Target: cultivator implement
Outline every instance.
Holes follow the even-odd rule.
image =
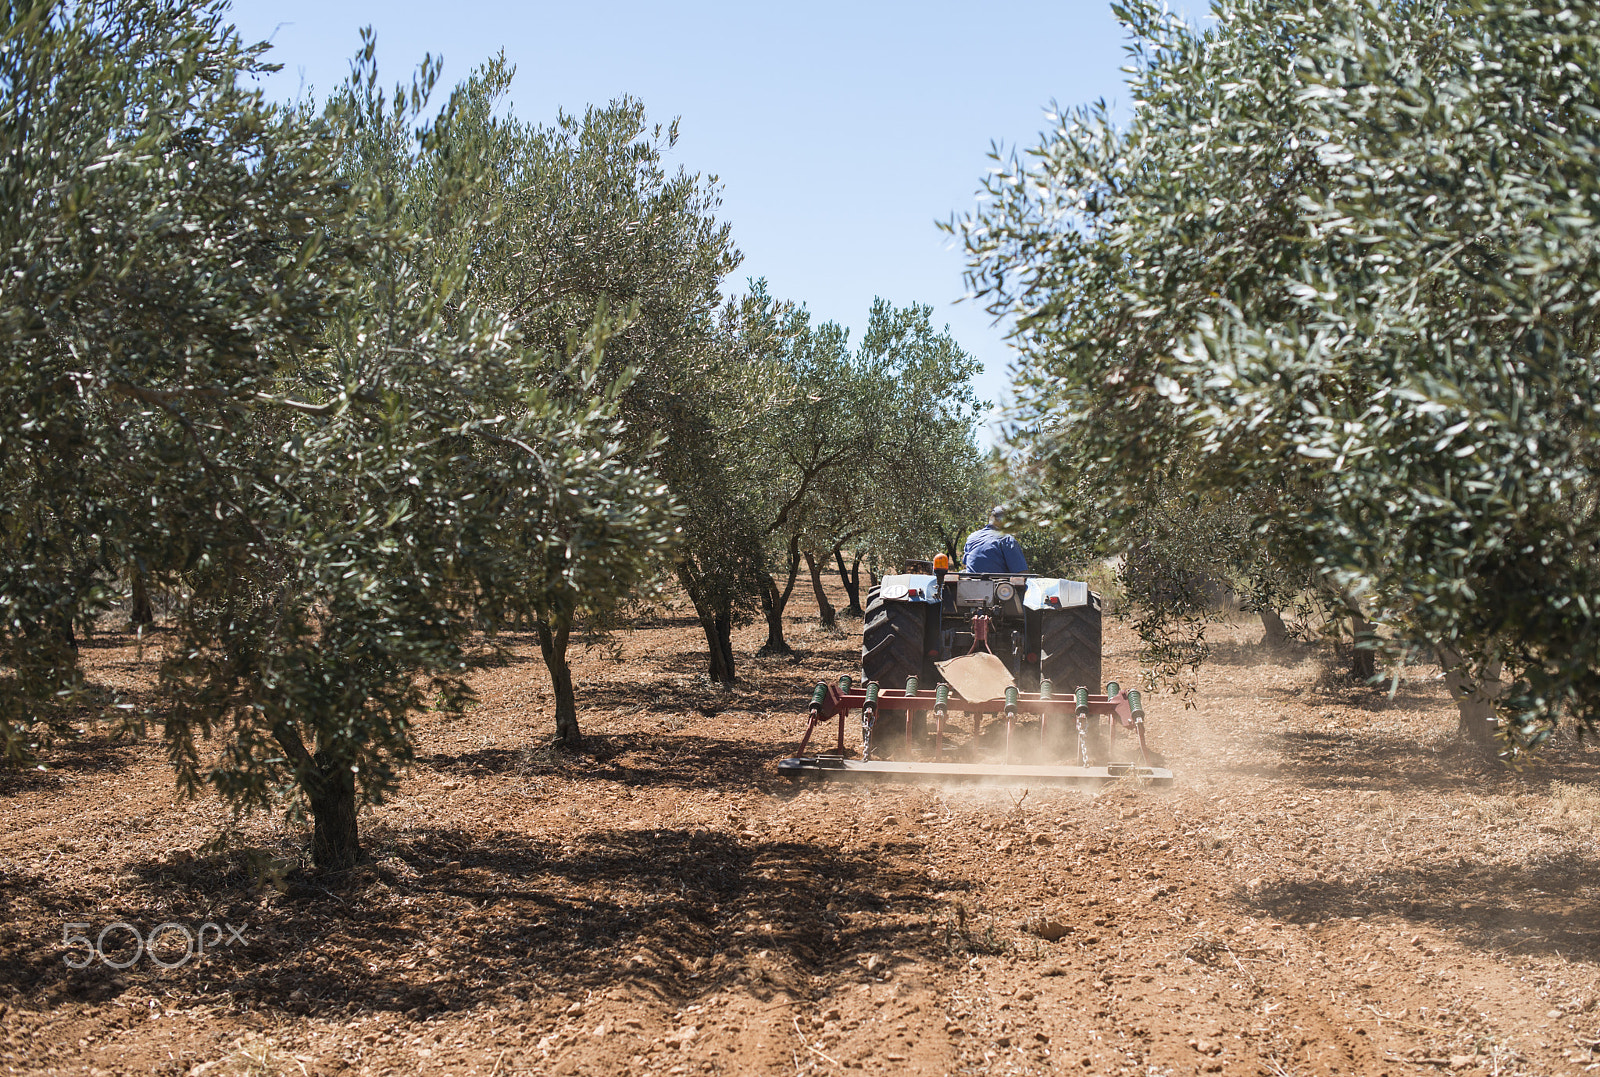
[[[980,782],[1095,787],[1115,780],[1132,779],[1160,786],[1171,785],[1173,775],[1148,748],[1140,692],[1108,683],[1105,695],[1091,695],[1086,687],[1057,698],[1048,679],[1036,694],[1006,687],[1004,697],[981,702],[965,700],[945,683],[930,691],[919,690],[916,677],[908,678],[904,690],[882,689],[875,681],[856,688],[846,675],[835,685],[819,682],[812,697],[807,730],[794,757],[779,761],[779,772],[789,778],[868,782]],[[837,720],[837,741],[831,750],[806,752],[820,725]],[[846,747],[847,718],[859,712],[863,740],[858,759]],[[1136,734],[1136,760],[1116,761],[1118,731]],[[971,714],[970,732],[953,716],[959,713]]]

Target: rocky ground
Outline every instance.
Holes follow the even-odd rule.
[[[304,833],[272,818],[249,820],[226,855],[203,852],[227,819],[215,802],[178,800],[158,741],[112,741],[98,731],[45,754],[48,769],[0,777],[0,1065],[6,1072],[216,1074],[1008,1073],[1175,1074],[1569,1074],[1600,1068],[1595,757],[1570,743],[1514,775],[1457,747],[1452,710],[1434,669],[1410,667],[1392,695],[1339,682],[1318,649],[1262,650],[1255,624],[1222,627],[1193,710],[1166,696],[1149,704],[1152,738],[1178,777],[1172,789],[1114,787],[1093,795],[1062,790],[790,787],[773,770],[801,733],[810,683],[856,667],[855,623],[831,634],[795,610],[796,661],[751,658],[762,634],[753,626],[735,639],[746,681],[730,694],[704,684],[696,628],[678,609],[577,658],[589,752],[568,758],[535,747],[549,732],[548,682],[533,639],[518,640],[511,663],[477,674],[480,702],[462,719],[429,716],[418,729],[419,760],[394,798],[361,819],[371,863],[336,876],[301,870]],[[113,923],[207,930],[205,956],[188,959],[178,928],[124,970],[93,962],[65,934],[96,936]],[[99,683],[132,691],[148,682],[150,651],[111,635],[84,650]],[[1138,683],[1133,635],[1111,627],[1106,674]],[[135,955],[128,929],[111,927],[103,947],[118,964]]]

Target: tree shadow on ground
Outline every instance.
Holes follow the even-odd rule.
[[[1337,707],[1379,714],[1387,712],[1425,709],[1447,702],[1442,685],[1436,687],[1417,677],[1403,678],[1392,694],[1390,683],[1370,684],[1340,676],[1333,678],[1323,678],[1310,685],[1278,686],[1265,687],[1259,691],[1263,702],[1270,701],[1288,706]]]
[[[807,667],[804,674],[809,675],[819,667],[824,666],[815,676],[825,678],[835,666],[838,672],[859,672],[859,645],[848,641],[818,640],[812,645],[798,645],[791,641],[791,654],[761,656],[744,653],[736,654],[735,671],[745,671],[754,668],[762,673],[795,676],[797,665]],[[703,679],[707,669],[707,659],[703,650],[653,655],[652,660],[660,674]]]
[[[1214,774],[1272,780],[1292,780],[1309,788],[1361,789],[1399,792],[1420,790],[1485,792],[1497,783],[1517,778],[1517,774],[1465,742],[1440,750],[1418,744],[1416,738],[1403,732],[1390,733],[1374,730],[1328,732],[1291,730],[1233,737],[1232,748],[1259,761],[1217,762],[1208,767]]]
[[[417,765],[430,771],[460,777],[483,776],[478,772],[501,773],[515,772],[527,768],[528,753],[522,748],[495,748],[490,747],[456,753],[438,753],[417,757]]]
[[[119,738],[101,734],[81,736],[57,742],[40,753],[38,762],[24,769],[0,770],[0,800],[26,793],[63,788],[68,780],[104,776],[125,771],[133,761],[129,755],[141,746],[141,741],[130,738]]]
[[[148,647],[159,646],[159,640],[173,638],[173,633],[170,628],[154,625],[145,627],[142,635],[119,627],[113,630],[99,629],[91,635],[83,636],[77,639],[77,647],[80,653],[84,651],[113,650],[127,647],[136,647],[142,642]]]
[[[742,686],[730,690],[703,680],[693,680],[683,685],[665,685],[634,680],[600,681],[590,680],[578,691],[579,721],[583,722],[585,709],[619,709],[651,714],[692,712],[715,713],[751,702],[764,703],[759,693]]]
[[[1334,917],[1392,916],[1454,935],[1473,948],[1501,953],[1555,955],[1579,961],[1600,959],[1600,932],[1595,929],[1600,908],[1593,886],[1600,859],[1592,849],[1568,850],[1518,864],[1475,865],[1456,859],[1417,859],[1400,868],[1356,881],[1288,880],[1251,892],[1239,891],[1235,900],[1255,915],[1301,922],[1321,921]]]
[[[591,772],[594,777],[626,786],[641,788],[665,787],[770,790],[785,786],[774,767],[780,753],[770,741],[727,738],[681,733],[669,735],[638,733],[593,738],[598,765]]]
[[[640,617],[631,622],[629,626],[632,630],[682,628],[701,628],[701,623],[696,615],[692,613],[682,614],[658,615]]]
[[[97,920],[125,922],[147,930],[161,922],[244,924],[238,943],[169,971],[142,960],[124,972],[96,964],[80,971],[64,965],[60,924],[74,897],[45,876],[8,871],[0,881],[10,929],[0,933],[0,994],[32,1006],[111,998],[137,984],[153,994],[171,990],[216,993],[249,1008],[328,1016],[362,1010],[406,1011],[414,1016],[561,993],[628,987],[666,998],[689,998],[738,982],[754,993],[808,994],[812,975],[874,952],[898,961],[947,957],[951,948],[924,924],[913,927],[834,911],[828,905],[931,916],[933,883],[923,872],[889,858],[785,838],[753,839],[707,829],[594,829],[560,842],[499,830],[486,837],[435,827],[373,838],[382,859],[349,872],[286,879],[286,893],[255,896],[240,887],[237,872],[220,859],[194,865],[178,879],[166,864],[136,865],[133,874],[144,881],[95,913]]]
[[[606,680],[602,674],[588,674],[578,692],[580,724],[585,710],[629,710],[645,714],[699,713],[708,717],[726,710],[784,708],[790,705],[801,712],[817,680],[836,681],[838,672],[848,672],[855,653],[845,659],[828,652],[819,654],[797,651],[794,659],[774,657],[743,661],[741,678],[731,689],[704,679],[704,656],[670,656],[658,659],[653,681],[646,681],[630,675]],[[679,678],[677,683],[664,682],[671,677]]]
[[[586,735],[582,752],[572,753],[553,748],[546,753],[529,753],[520,749],[484,748],[452,754],[440,753],[418,758],[418,764],[428,770],[459,775],[514,774],[532,777],[557,774],[562,780],[583,784],[594,782],[634,788],[713,788],[769,791],[782,788],[786,781],[778,776],[775,764],[784,748],[766,740],[747,740],[682,733],[631,732]],[[804,728],[803,717],[795,733],[796,744]]]
[[[1263,643],[1243,643],[1231,640],[1221,640],[1211,643],[1206,660],[1207,664],[1234,667],[1248,667],[1273,666],[1284,668],[1293,668],[1321,653],[1318,646],[1291,641],[1274,647]]]

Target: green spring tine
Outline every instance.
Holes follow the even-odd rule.
[[[1120,684],[1115,681],[1107,682],[1106,689],[1106,693],[1108,697],[1113,697],[1120,693]]]
[[[820,708],[826,701],[828,693],[828,688],[825,682],[818,682],[812,698],[811,705],[813,709]]]
[[[879,687],[876,681],[869,681],[866,686],[865,697],[861,712],[863,753],[863,760],[870,760],[872,756],[873,733],[876,722]]]
[[[915,676],[909,676],[906,681],[905,692],[906,696],[913,696],[917,694],[918,690],[918,678]]]
[[[1076,714],[1076,727],[1078,747],[1079,765],[1088,768],[1089,761],[1087,735],[1088,691],[1086,687],[1080,686],[1075,692]]]
[[[1012,743],[1013,721],[1015,717],[1018,693],[1016,688],[1013,684],[1005,689],[1005,707],[1006,729],[1005,756],[1004,762],[1009,766],[1012,756]]]
[[[1051,679],[1041,679],[1039,691],[1041,700],[1048,700],[1052,697],[1053,689],[1053,685]]]
[[[940,683],[936,689],[936,707],[941,708],[948,708],[948,703],[950,690],[948,684]]]
[[[852,679],[850,675],[841,675],[838,682],[839,688],[842,694],[847,694],[851,691],[852,685]]]
[[[1135,728],[1138,736],[1141,760],[1147,766],[1151,765],[1150,759],[1145,737],[1145,726],[1141,695],[1137,689],[1130,689],[1128,697]]]

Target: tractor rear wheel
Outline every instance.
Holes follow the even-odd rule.
[[[1100,694],[1104,689],[1101,679],[1102,661],[1102,612],[1100,595],[1090,592],[1088,605],[1042,611],[1040,643],[1040,677],[1052,681],[1052,693],[1058,697],[1068,696],[1079,687],[1087,687],[1091,694]]]
[[[869,590],[863,625],[862,671],[866,681],[877,681],[883,689],[903,689],[907,678],[921,675],[928,607],[921,603],[883,600],[877,588]]]

